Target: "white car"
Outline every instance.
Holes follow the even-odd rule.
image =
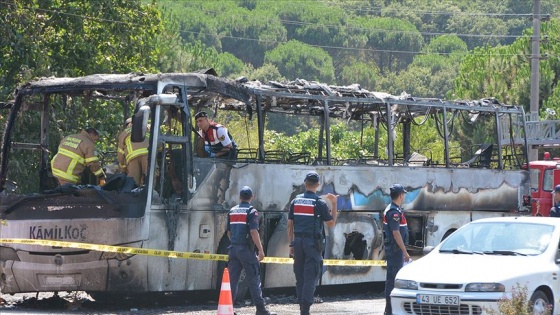
[[[394,289],[391,293],[391,302],[394,315],[416,315],[454,314],[477,315],[487,314],[491,308],[498,315],[498,301],[504,297],[510,299],[513,293],[526,288],[527,296],[531,301],[533,314],[560,314],[560,219],[545,217],[500,217],[473,221],[457,230],[425,256],[404,266],[397,274]]]

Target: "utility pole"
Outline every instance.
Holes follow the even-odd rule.
[[[530,121],[539,121],[539,108],[540,74],[539,66],[540,62],[540,37],[541,15],[541,0],[534,0],[533,15],[533,34],[531,38],[532,42],[531,65],[531,76],[530,99]],[[529,161],[533,161],[538,160],[538,149],[535,149],[529,146],[528,151],[528,155]]]

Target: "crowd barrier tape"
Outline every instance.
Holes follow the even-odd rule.
[[[106,245],[85,243],[38,239],[0,239],[0,243],[12,243],[31,245],[49,246],[93,250],[103,252],[107,252],[120,253],[134,255],[144,255],[162,257],[200,260],[223,261],[228,261],[228,255],[224,254],[217,254],[190,252],[186,252],[165,250]],[[385,260],[351,260],[323,259],[323,266],[351,266],[355,267],[368,266],[386,266]],[[260,263],[293,264],[293,258],[277,257],[265,257]]]

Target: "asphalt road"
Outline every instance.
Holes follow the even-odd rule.
[[[0,314],[124,314],[147,315],[164,314],[175,315],[182,314],[205,315],[216,315],[217,309],[217,297],[215,292],[202,293],[183,295],[157,295],[129,298],[118,298],[112,301],[96,301],[89,295],[84,292],[75,292],[69,293],[63,292],[57,296],[52,293],[30,294],[0,295]],[[311,309],[311,313],[328,315],[343,314],[359,314],[382,315],[384,310],[383,283],[368,283],[359,285],[328,287],[322,287],[318,289],[319,298],[323,302],[315,303]],[[294,315],[299,314],[299,307],[295,302],[292,289],[265,291],[265,296],[269,310],[275,312],[279,315]],[[234,307],[237,315],[255,315],[255,307],[250,304],[250,300],[246,300],[246,305]]]

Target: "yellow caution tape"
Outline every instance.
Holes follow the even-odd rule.
[[[228,255],[224,254],[216,254],[189,252],[176,251],[118,246],[73,242],[49,240],[27,239],[0,239],[0,243],[14,243],[30,245],[50,246],[57,247],[76,248],[81,249],[137,255],[143,255],[163,257],[201,260],[224,261],[228,261]],[[358,267],[365,266],[387,266],[384,260],[347,260],[323,259],[323,265],[328,266],[354,266]],[[293,264],[293,258],[273,257],[265,257],[260,263]]]

